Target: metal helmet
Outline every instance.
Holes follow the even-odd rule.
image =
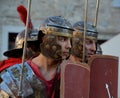
[[[97,40],[98,33],[96,29],[92,24],[88,23],[86,25],[86,38],[94,39]],[[82,33],[84,33],[84,21],[79,21],[77,22],[73,25],[73,28],[76,30],[78,30]]]
[[[76,22],[73,26],[73,27],[75,30],[73,33],[72,43],[71,54],[76,56],[80,58],[82,58],[83,54],[83,43],[84,37],[83,39],[84,33],[84,21],[80,21]],[[88,23],[86,25],[86,39],[90,39],[97,40],[97,36],[98,34],[96,29],[92,24]]]
[[[25,34],[25,30],[21,31],[23,32],[18,33],[18,34],[15,41],[15,48],[4,52],[3,54],[8,57],[17,58],[22,57],[23,51],[23,46]],[[36,43],[37,45],[36,44],[38,50],[39,46],[38,43],[39,45],[38,35],[38,30],[36,29],[30,29],[28,33],[27,42],[27,47],[31,47],[32,42],[35,46]],[[34,51],[36,51],[35,49]]]
[[[60,16],[53,16],[48,18],[47,18],[40,27],[40,30],[45,34],[50,34],[58,36],[72,37],[72,29],[73,31],[71,23],[67,20],[64,18]]]
[[[59,59],[62,57],[60,56],[61,50],[61,46],[57,44],[56,38],[59,36],[70,37],[72,37],[72,33],[73,31],[71,23],[67,20],[62,17],[58,16],[51,16],[53,17],[48,17],[43,23],[40,27],[40,31],[42,31],[41,33],[45,34],[44,35],[44,39],[40,47],[41,47],[41,53],[48,57],[55,59]]]

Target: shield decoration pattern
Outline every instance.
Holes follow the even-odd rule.
[[[117,92],[118,86],[118,57],[113,56],[109,55],[95,55],[89,60],[88,65],[89,63],[91,71],[90,74],[90,97],[88,98],[118,98],[117,96],[118,92],[117,94],[118,90]]]

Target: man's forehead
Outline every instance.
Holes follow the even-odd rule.
[[[94,42],[96,43],[97,41],[98,40],[87,38],[84,40]]]
[[[58,38],[61,38],[70,39],[70,37],[62,36],[58,36]]]

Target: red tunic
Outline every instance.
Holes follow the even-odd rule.
[[[55,77],[56,74],[54,75],[52,79],[48,81],[49,80],[46,80],[40,71],[38,67],[38,66],[31,62],[33,61],[30,60],[28,61],[27,61],[30,66],[31,67],[33,71],[40,80],[44,81],[44,82],[46,86],[46,88],[47,98],[49,98],[48,96],[50,96],[49,95],[51,91],[50,91],[53,85],[53,84]],[[52,97],[49,97],[51,98],[54,98],[54,92],[55,94],[54,90],[52,93]],[[59,73],[57,77],[60,78],[60,74]]]
[[[18,64],[22,62],[21,58],[8,58],[8,59],[1,61],[0,62],[0,72],[1,72],[7,68],[15,64]]]

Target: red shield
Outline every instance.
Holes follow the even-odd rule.
[[[96,55],[92,57],[89,62],[90,68],[91,69],[90,76],[90,98],[117,98],[117,94],[118,82],[118,57],[105,55]]]
[[[89,98],[89,91],[90,75],[90,70],[88,65],[86,64],[81,63],[77,64],[70,63],[69,61],[67,62],[63,64],[62,63],[61,72],[61,85],[60,94],[60,98]]]

